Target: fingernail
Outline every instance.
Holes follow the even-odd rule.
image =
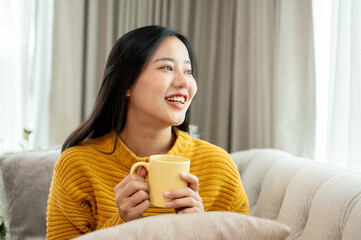
[[[172,207],[172,202],[167,202],[166,205],[166,207]]]
[[[169,197],[170,196],[170,192],[166,191],[168,192],[165,192],[163,193],[164,197]]]
[[[185,177],[187,176],[187,173],[182,173],[182,176]]]

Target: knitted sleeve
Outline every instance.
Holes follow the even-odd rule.
[[[55,239],[59,240],[64,239],[70,239],[97,229],[116,225],[122,223],[123,221],[118,211],[101,226],[97,226],[98,220],[96,205],[93,194],[93,188],[83,171],[81,163],[78,163],[70,157],[62,155],[55,166],[49,194],[47,210],[47,240]]]
[[[203,204],[205,208],[205,211],[231,211],[245,214],[249,214],[248,198],[243,188],[238,169],[237,168],[230,156],[226,151],[218,147],[200,140],[195,140],[194,147],[190,148],[189,152],[194,154],[192,158],[191,172],[199,178],[200,182],[200,187],[199,192],[203,200]]]
[[[105,228],[110,227],[121,224],[122,223],[124,223],[124,221],[121,217],[119,212],[120,211],[116,212],[117,213],[112,216],[114,217],[112,217],[106,221],[104,225],[99,228]]]
[[[236,193],[233,204],[231,208],[231,211],[249,215],[249,204],[248,199],[242,185],[241,181],[240,181],[236,191],[234,192]]]
[[[234,180],[233,184],[229,186],[235,190],[233,190],[234,196],[233,194],[234,200],[233,198],[232,204],[230,208],[230,211],[236,212],[249,215],[249,205],[248,198],[243,187],[239,172],[236,166],[228,154],[228,159],[230,170],[230,176],[231,178],[231,175]]]
[[[47,212],[47,239],[70,239],[85,233],[89,232],[93,229],[95,229],[96,222],[91,213],[92,211],[90,205],[82,204],[79,201],[81,193],[70,184],[63,184],[68,183],[69,179],[65,179],[59,171],[59,166],[57,165],[54,170],[48,201]],[[71,175],[75,177],[77,175]]]

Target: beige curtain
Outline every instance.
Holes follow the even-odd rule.
[[[55,0],[54,44],[50,136],[53,144],[61,144],[65,138],[90,112],[100,85],[107,55],[117,38],[132,29],[145,25],[158,24],[171,26],[188,36],[195,46],[199,65],[198,93],[192,106],[192,123],[198,126],[201,138],[220,146],[229,151],[257,148],[271,147],[286,150],[298,155],[312,156],[314,144],[314,74],[311,0],[304,1],[294,0],[129,0],[85,1]]]

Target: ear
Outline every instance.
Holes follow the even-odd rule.
[[[130,95],[130,89],[128,89],[126,93],[126,97],[130,97],[131,93]]]

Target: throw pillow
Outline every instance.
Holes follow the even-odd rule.
[[[55,150],[26,152],[7,154],[0,156],[0,166],[6,198],[8,205],[9,222],[11,239],[45,239],[46,231],[46,211],[48,195],[54,166],[60,154],[60,149]]]
[[[186,214],[181,215],[171,214],[161,215],[143,218],[119,225],[110,228],[98,230],[75,238],[77,240],[100,240],[145,239],[214,239],[216,240],[221,239],[270,240],[282,240],[286,239],[290,232],[289,227],[285,225],[272,220],[264,219],[232,212],[224,212],[217,211],[213,212]]]

